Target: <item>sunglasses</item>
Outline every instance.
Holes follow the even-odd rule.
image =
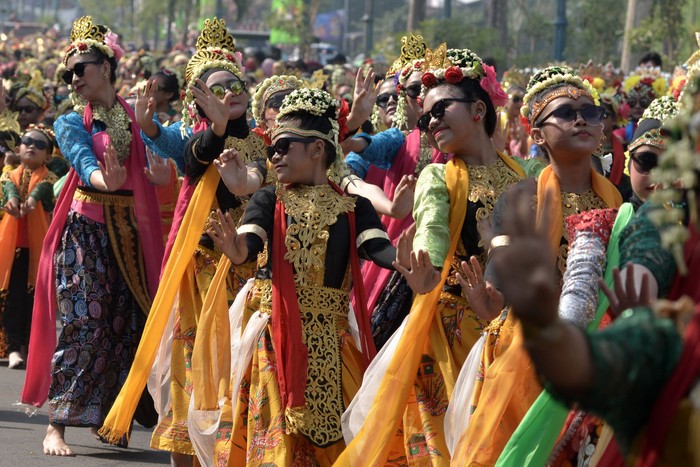
[[[440,100],[434,104],[431,110],[425,112],[418,120],[417,125],[420,131],[424,132],[428,131],[431,119],[434,118],[437,120],[443,118],[447,107],[447,104],[451,102],[461,102],[465,103],[474,102],[473,100],[462,98],[447,98]]]
[[[225,83],[220,83],[214,84],[208,88],[217,98],[221,99],[225,97],[226,92],[230,91],[234,96],[238,96],[242,94],[246,91],[246,86],[241,80],[234,79]]]
[[[267,147],[267,155],[268,159],[272,160],[273,156],[276,154],[283,156],[287,154],[289,150],[291,142],[310,143],[316,140],[316,138],[287,137],[286,137],[280,138],[271,146]]]
[[[651,103],[651,99],[647,97],[642,97],[638,99],[639,98],[631,97],[633,98],[628,98],[626,102],[632,108],[638,106],[645,108],[649,106]]]
[[[36,149],[40,150],[44,150],[48,148],[48,144],[46,141],[25,136],[21,140],[21,144],[22,144],[28,147],[29,146],[33,145]]]
[[[14,109],[19,113],[31,113],[35,112],[39,110],[38,107],[30,106],[19,106]]]
[[[420,83],[416,83],[409,86],[404,89],[405,94],[410,98],[415,99],[416,99],[420,96],[421,92],[421,85]]]
[[[86,65],[94,64],[98,65],[102,63],[102,60],[98,60],[96,61],[90,61],[80,62],[74,65],[73,70],[66,70],[62,75],[63,81],[67,84],[72,84],[74,74],[79,77],[83,77],[85,71]]]
[[[651,152],[642,152],[638,153],[630,154],[630,159],[634,164],[636,171],[642,174],[648,174],[652,170],[658,166],[658,157],[655,153]]]
[[[389,103],[390,99],[392,99],[393,98],[395,102],[398,102],[398,94],[396,93],[385,93],[378,95],[376,101],[377,106],[383,109],[386,109]]]
[[[535,126],[539,126],[551,117],[554,117],[561,121],[570,123],[574,122],[579,114],[589,125],[597,125],[601,123],[605,114],[605,108],[591,104],[578,109],[573,108],[571,105],[563,105],[555,109],[545,116],[539,119],[539,123]]]
[[[292,91],[284,93],[278,93],[266,100],[265,104],[265,108],[268,109],[272,108],[279,111],[286,96],[288,96]]]

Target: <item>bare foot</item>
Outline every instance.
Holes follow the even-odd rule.
[[[44,454],[56,456],[72,456],[74,455],[71,449],[65,442],[64,437],[65,427],[60,425],[54,425],[48,424],[46,437],[43,442]]]
[[[98,427],[90,427],[90,432],[95,438],[97,440],[101,441],[101,439],[98,433],[99,429]]]

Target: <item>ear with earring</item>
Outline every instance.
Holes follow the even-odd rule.
[[[481,118],[481,115],[477,113],[478,114],[473,115],[473,120],[474,122],[478,122]]]

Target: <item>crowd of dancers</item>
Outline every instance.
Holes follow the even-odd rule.
[[[171,452],[172,465],[351,466],[422,465],[699,465],[697,379],[700,373],[700,257],[697,224],[700,51],[670,75],[662,72],[659,56],[649,53],[632,74],[590,63],[574,68],[561,64],[526,70],[511,68],[498,80],[495,68],[469,49],[426,44],[420,35],[403,36],[400,56],[385,70],[369,60],[357,69],[340,64],[305,73],[303,62],[279,63],[241,55],[223,20],[207,19],[190,54],[174,52],[147,73],[143,54],[124,52],[112,30],[86,15],[74,22],[68,42],[48,35],[1,66],[6,85],[0,88],[0,142],[4,156],[0,234],[1,351],[9,356],[9,367],[27,370],[20,402],[33,409],[48,404],[49,422],[43,448],[47,455],[75,455],[67,440],[75,427],[89,427],[101,441],[127,448],[134,421],[152,429],[151,447]]]

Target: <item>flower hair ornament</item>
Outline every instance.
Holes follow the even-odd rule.
[[[428,49],[427,44],[421,35],[410,34],[401,38],[401,52],[399,56],[393,63],[386,75],[386,79],[393,79],[397,87],[399,98],[397,102],[397,106],[392,119],[392,127],[401,129],[405,129],[407,119],[406,114],[406,101],[405,86],[410,75],[415,71],[420,71],[423,60]],[[379,122],[376,105],[372,117],[373,126],[377,128],[375,121]]]
[[[265,105],[268,99],[276,93],[292,91],[300,88],[305,87],[305,83],[300,79],[295,76],[289,75],[273,75],[259,83],[252,97],[252,113],[255,120],[259,122],[264,119]]]
[[[347,175],[348,171],[340,144],[348,134],[347,121],[349,110],[346,102],[342,100],[338,101],[325,91],[311,88],[300,88],[286,96],[276,118],[276,125],[271,137],[273,140],[282,133],[291,133],[301,137],[319,138],[334,145],[336,149],[336,157],[334,162],[328,170],[328,176],[338,183]],[[327,134],[313,129],[302,129],[295,125],[285,124],[282,120],[287,116],[297,112],[305,112],[318,117],[328,118],[332,128]]]
[[[668,87],[668,81],[662,74],[660,68],[650,67],[638,67],[635,71],[628,76],[623,83],[623,87],[628,96],[647,97],[652,100],[666,94]]]
[[[539,71],[532,76],[529,82],[521,110],[521,115],[527,118],[532,127],[548,103],[559,97],[570,97],[576,99],[588,96],[596,105],[600,105],[598,93],[589,82],[576,74],[573,69],[567,66],[550,66]]]
[[[678,102],[672,96],[664,96],[654,100],[644,112],[638,123],[638,128],[643,127],[646,120],[651,120],[658,121],[659,123],[633,140],[626,155],[629,160],[629,154],[638,148],[644,145],[652,146],[665,151],[668,137],[661,129],[662,123],[671,121],[678,114],[679,110]],[[625,173],[629,176],[628,169],[628,159],[625,167]]]
[[[202,120],[196,107],[191,89],[196,83],[197,79],[210,69],[219,69],[228,71],[245,84],[245,80],[241,72],[240,59],[236,50],[234,37],[229,32],[223,19],[212,18],[204,20],[204,26],[196,42],[196,51],[187,63],[185,70],[185,89],[183,99],[183,104],[181,132],[184,136],[188,127],[192,127]]]
[[[25,133],[32,131],[36,131],[41,133],[51,142],[54,147],[56,146],[56,138],[55,134],[53,130],[50,126],[47,126],[42,123],[36,124],[30,124],[25,131]]]
[[[70,43],[63,58],[63,63],[66,64],[68,60],[72,55],[89,53],[92,49],[97,49],[109,58],[113,58],[118,62],[124,55],[124,51],[118,43],[118,36],[105,26],[94,23],[92,17],[88,16],[83,16],[74,22],[70,36]]]
[[[681,275],[687,275],[687,269],[683,253],[684,245],[690,234],[684,221],[688,213],[693,224],[698,228],[696,191],[700,185],[699,181],[700,169],[700,158],[698,154],[700,149],[700,78],[696,76],[693,81],[688,83],[680,101],[678,115],[669,121],[665,122],[664,129],[669,135],[665,151],[659,158],[659,164],[650,174],[651,180],[662,185],[650,195],[650,201],[661,208],[649,212],[650,219],[658,226],[663,247],[672,252]]]
[[[479,56],[467,49],[447,49],[446,43],[442,43],[434,50],[427,49],[425,59],[421,67],[424,72],[422,77],[423,91],[421,95],[425,95],[426,90],[445,82],[457,85],[465,78],[479,80],[480,85],[488,94],[495,108],[506,105],[508,97],[496,79],[496,73],[493,67],[484,64]]]

